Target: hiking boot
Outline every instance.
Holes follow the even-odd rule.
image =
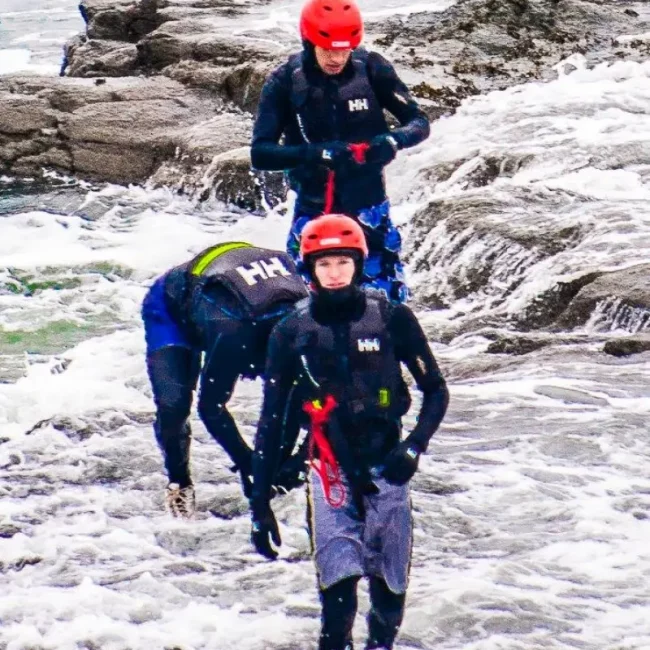
[[[167,488],[165,501],[167,510],[175,517],[190,519],[194,516],[195,510],[195,491],[192,485],[183,488],[177,483],[170,483]]]

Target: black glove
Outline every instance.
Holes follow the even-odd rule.
[[[282,546],[277,521],[267,500],[262,503],[255,503],[251,504],[252,516],[252,525],[251,540],[258,553],[271,560],[275,560],[278,554],[276,550],[271,546],[270,539],[277,547]]]
[[[281,493],[286,493],[295,488],[299,487],[305,483],[307,476],[305,456],[299,452],[290,457],[281,465],[274,478],[273,483],[275,490],[274,495]]]
[[[395,157],[399,148],[397,140],[391,134],[383,134],[375,137],[371,140],[370,145],[366,153],[366,163],[383,166],[389,164]]]
[[[351,165],[356,165],[351,152],[346,143],[338,141],[315,144],[308,144],[307,149],[306,158],[308,163],[323,165],[336,172],[340,172]]]
[[[412,478],[418,467],[419,458],[421,453],[420,449],[414,443],[404,440],[394,449],[388,454],[385,460],[382,475],[388,482],[398,485],[404,485]]]

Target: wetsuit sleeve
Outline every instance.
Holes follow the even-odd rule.
[[[269,340],[265,374],[263,404],[255,440],[255,448],[253,456],[253,492],[252,501],[266,501],[270,498],[272,482],[278,467],[282,449],[284,417],[292,389],[298,379],[292,346],[292,328],[284,321],[280,321],[273,330]]]
[[[382,107],[396,117],[401,126],[392,130],[391,133],[401,148],[413,147],[423,141],[429,136],[430,128],[429,120],[412,96],[407,86],[398,76],[392,64],[379,54],[371,51],[368,58],[368,66],[373,89]]]
[[[201,376],[201,386],[198,405],[198,413],[212,437],[222,446],[238,469],[249,475],[251,470],[251,449],[242,436],[227,406],[242,369],[241,364],[240,342],[232,337],[217,337],[213,346],[206,350],[206,360]]]
[[[408,438],[410,442],[414,442],[421,451],[425,451],[431,438],[441,423],[447,410],[449,395],[446,384],[420,325],[412,311],[405,305],[396,305],[390,323],[391,335],[394,339],[397,358],[406,365],[423,395],[422,403],[416,425]]]
[[[279,144],[286,127],[291,117],[291,93],[290,80],[287,72],[280,68],[271,74],[263,86],[253,131],[251,149],[251,161],[253,168],[258,170],[277,171],[291,169],[305,162],[305,158],[307,154],[307,145],[287,146]]]

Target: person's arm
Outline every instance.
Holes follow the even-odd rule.
[[[307,145],[289,146],[278,144],[291,117],[290,82],[284,78],[288,76],[282,67],[270,75],[263,86],[253,131],[251,149],[251,159],[252,167],[257,170],[278,171],[290,169],[304,163],[307,155]]]
[[[296,371],[294,357],[291,351],[291,328],[287,321],[280,321],[273,330],[269,340],[265,376],[263,403],[255,440],[255,447],[253,455],[253,485],[252,502],[268,503],[271,497],[273,481],[276,474],[282,453],[284,417],[294,383]]]
[[[412,311],[406,305],[396,305],[391,320],[391,334],[396,342],[396,351],[398,359],[406,365],[423,395],[422,402],[416,425],[405,442],[414,444],[420,453],[425,451],[431,438],[444,418],[449,400],[449,393],[444,379],[440,371],[421,326]]]
[[[394,129],[389,133],[396,141],[400,149],[414,146],[425,140],[429,136],[430,130],[429,120],[410,93],[407,86],[398,76],[392,64],[379,54],[375,52],[370,52],[368,60],[369,71],[373,89],[382,107],[389,111],[400,122],[400,127]]]
[[[202,371],[198,407],[198,412],[209,433],[224,449],[234,464],[233,470],[240,473],[243,489],[247,498],[251,496],[252,483],[250,476],[252,472],[252,450],[242,436],[227,406],[241,372],[241,340],[217,335],[212,348],[206,349],[205,364]]]

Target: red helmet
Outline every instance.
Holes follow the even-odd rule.
[[[344,215],[336,214],[331,214],[318,217],[308,222],[301,233],[300,246],[300,255],[303,262],[308,256],[318,253],[329,251],[333,253],[351,251],[361,255],[362,259],[368,256],[368,248],[363,230],[359,224],[353,219]]]
[[[363,36],[363,21],[359,9],[353,0],[308,0],[301,13],[300,26],[301,38],[317,46],[329,50],[338,50],[353,49],[359,46]]]

